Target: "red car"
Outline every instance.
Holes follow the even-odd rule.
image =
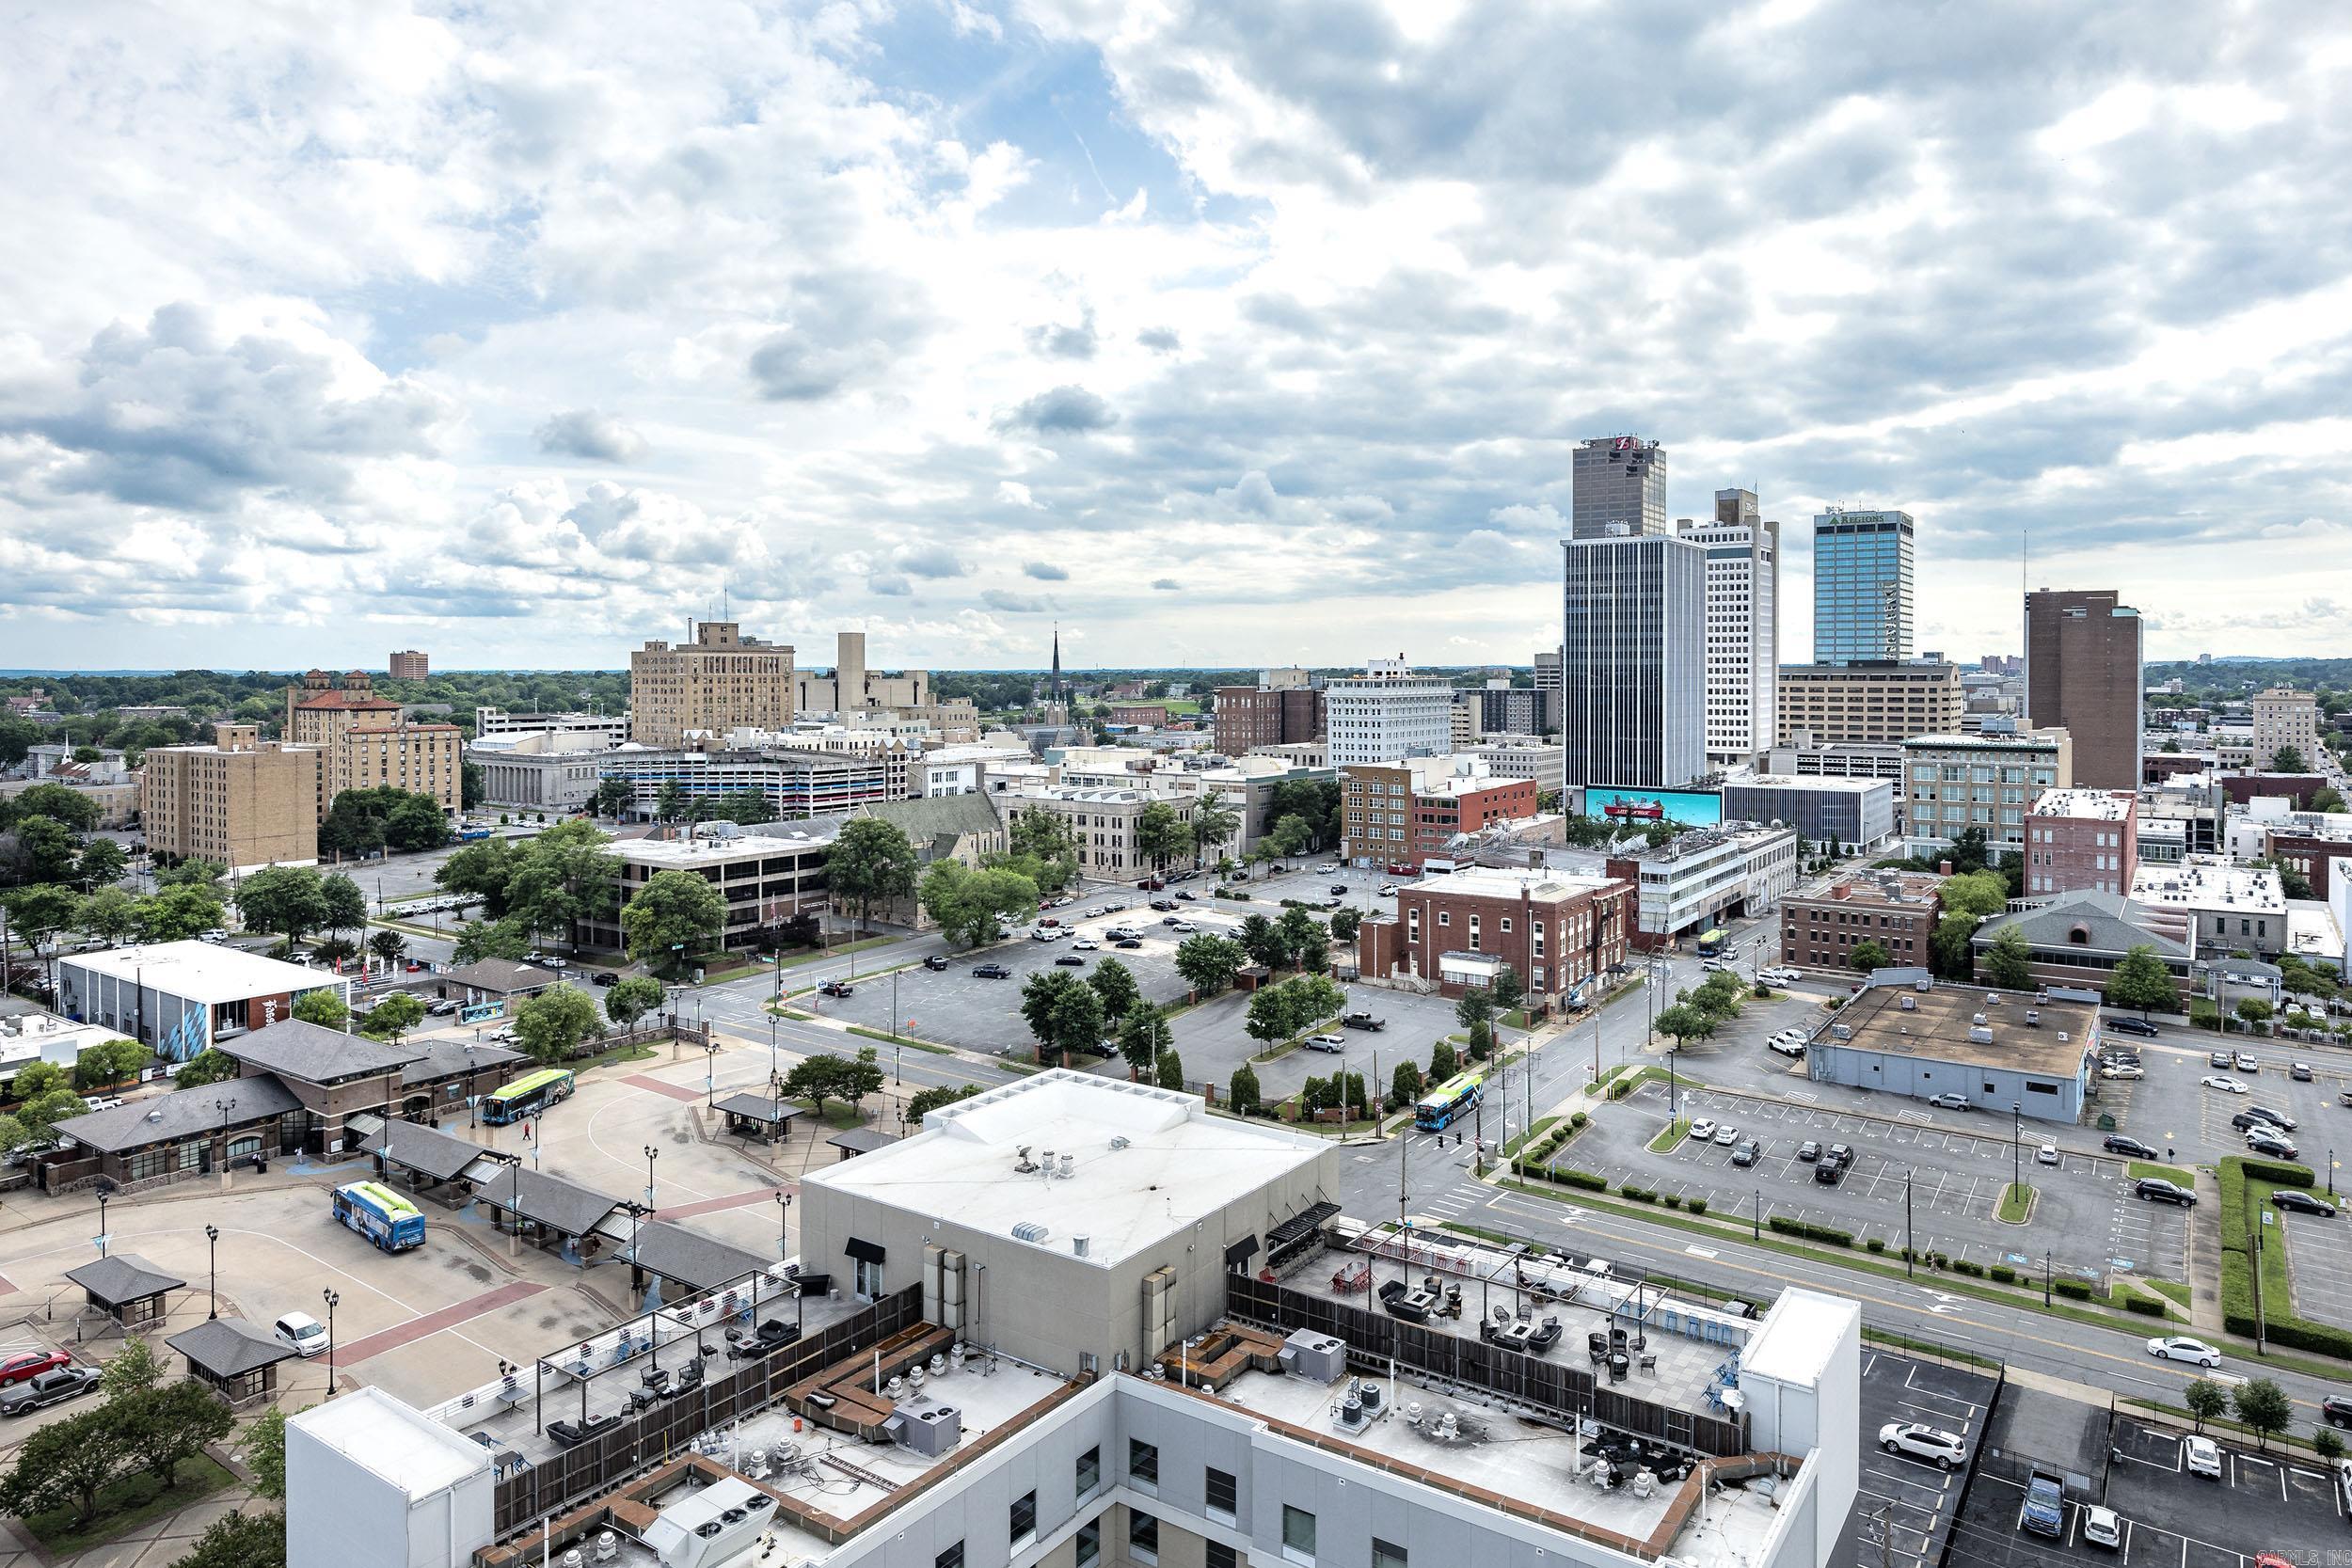
[[[41,1373],[71,1365],[71,1356],[59,1350],[13,1353],[0,1359],[0,1386],[6,1386],[28,1380]]]

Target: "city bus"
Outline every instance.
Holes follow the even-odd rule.
[[[1696,952],[1702,958],[1722,956],[1724,951],[1728,940],[1725,932],[1720,927],[1712,927],[1701,933],[1696,940]]]
[[[505,1125],[540,1115],[548,1106],[570,1097],[575,1087],[575,1074],[567,1069],[545,1069],[525,1075],[483,1097],[481,1118],[490,1126]]]
[[[1461,1073],[1438,1085],[1416,1103],[1415,1123],[1417,1130],[1431,1132],[1441,1131],[1479,1103],[1483,1096],[1483,1073],[1473,1071]]]
[[[423,1214],[411,1200],[378,1182],[360,1180],[332,1190],[332,1212],[339,1221],[389,1253],[421,1246],[425,1239],[426,1223]]]

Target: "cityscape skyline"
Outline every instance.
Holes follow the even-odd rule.
[[[5,198],[14,230],[54,237],[10,260],[17,315],[0,369],[0,562],[12,584],[2,658],[16,666],[267,664],[290,634],[336,664],[415,645],[485,666],[598,664],[728,592],[747,625],[873,629],[926,668],[1023,661],[1058,613],[1072,664],[1333,661],[1370,620],[1424,662],[1501,660],[1547,644],[1577,442],[1636,430],[1673,451],[1664,516],[1705,518],[1715,490],[1750,486],[1784,520],[1839,505],[1900,507],[1919,523],[1920,647],[1968,647],[1985,625],[2014,626],[2019,548],[2031,533],[2030,586],[2133,581],[2153,657],[2296,652],[2352,601],[2343,534],[2344,442],[2323,420],[2346,316],[2328,269],[2334,134],[2292,107],[2328,97],[2340,16],[2192,61],[2084,15],[2037,29],[2033,56],[2068,69],[1982,74],[1971,39],[1913,54],[1894,78],[1837,5],[1638,27],[1660,78],[1742,82],[1659,116],[1630,100],[1515,90],[1591,69],[1568,21],[1500,9],[1354,19],[1360,56],[1175,14],[1115,32],[1105,13],[954,6],[800,20],[755,13],[648,40],[624,13],[395,15],[340,33],[262,29],[235,60],[211,64],[205,21],[128,24],[102,7],[59,15],[6,67],[19,140],[44,152]],[[1810,542],[1787,542],[1785,602],[1810,596]],[[2118,558],[2158,541],[2172,571],[2143,584]],[[1161,61],[1213,87],[1173,92]]]

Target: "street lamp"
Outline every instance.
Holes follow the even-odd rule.
[[[646,1158],[648,1174],[645,1191],[645,1202],[649,1210],[655,1206],[655,1162],[658,1158],[659,1149],[648,1143],[642,1149]]]
[[[1677,1108],[1676,1048],[1670,1048],[1668,1055],[1669,1061],[1669,1118],[1670,1124],[1676,1119]]]
[[[211,1300],[208,1319],[217,1319],[217,1256],[216,1247],[219,1232],[215,1226],[208,1223],[204,1227],[210,1257],[211,1284],[209,1293]]]
[[[712,1107],[715,1102],[715,1059],[719,1047],[715,1039],[706,1038],[705,1043],[707,1061],[706,1087],[707,1091],[707,1109]]]
[[[478,1113],[476,1103],[475,1052],[477,1048],[471,1043],[466,1043],[463,1047],[467,1063],[467,1092],[469,1130],[478,1129]]]
[[[2020,1103],[2012,1102],[2013,1121],[2013,1175],[2012,1187],[2022,1187],[2022,1107]]]
[[[221,1135],[222,1139],[221,1170],[225,1180],[228,1172],[228,1157],[227,1152],[230,1117],[239,1102],[234,1096],[224,1099],[216,1099],[215,1104],[222,1116]]]
[[[780,1192],[776,1195],[779,1207],[779,1261],[783,1262],[788,1252],[788,1214],[792,1197],[790,1194]]]
[[[100,1223],[96,1243],[103,1259],[105,1255],[108,1243],[108,1236],[106,1221],[106,1207],[110,1199],[111,1186],[102,1180],[97,1189]]]
[[[331,1288],[323,1291],[323,1298],[327,1310],[329,1385],[326,1397],[333,1398],[336,1391],[336,1344],[334,1329],[334,1312],[340,1299],[339,1293]]]

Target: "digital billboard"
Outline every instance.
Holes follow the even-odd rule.
[[[1714,827],[1723,823],[1722,797],[1714,792],[1642,789],[1589,784],[1584,791],[1584,811],[1587,817],[1603,818],[1619,827],[1643,828],[1669,821],[1690,827]]]

